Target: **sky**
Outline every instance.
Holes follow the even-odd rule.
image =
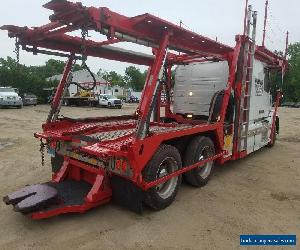
[[[243,21],[245,4],[245,0],[194,0],[178,1],[170,0],[102,0],[82,0],[83,5],[88,6],[103,7],[103,6],[127,16],[133,16],[145,13],[150,13],[159,17],[177,24],[182,20],[184,24],[188,29],[213,39],[217,37],[220,42],[233,46],[235,45],[234,38],[236,34],[241,34],[243,30]],[[272,50],[284,50],[285,46],[285,34],[287,30],[290,32],[290,43],[300,41],[300,23],[297,18],[300,13],[300,0],[269,0],[269,14],[267,30],[266,46]],[[48,1],[32,0],[10,0],[1,2],[0,15],[0,25],[9,24],[32,27],[33,26],[40,26],[49,22],[49,16],[53,13],[41,6]],[[97,72],[99,68],[109,71],[113,70],[119,73],[124,73],[125,68],[131,64],[105,60],[100,58],[89,58],[87,62],[93,71]],[[257,43],[261,45],[263,25],[265,0],[248,0],[253,7],[253,9],[258,11],[257,39]],[[9,38],[6,31],[0,31],[0,57],[15,56],[13,52],[14,48],[14,40]],[[49,56],[41,55],[33,55],[27,52],[21,52],[20,57],[20,63],[28,65],[40,65],[50,58],[61,59]],[[126,43],[119,47],[130,49],[141,49],[141,52],[149,52],[150,49],[138,47],[129,43]]]

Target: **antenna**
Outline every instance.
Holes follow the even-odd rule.
[[[265,12],[264,23],[263,36],[262,45],[264,48],[265,44],[266,28],[266,25],[268,13],[268,0],[266,0],[265,7]]]
[[[284,56],[286,60],[287,57],[288,50],[289,36],[289,31],[287,31],[286,34],[286,42],[285,55]]]
[[[246,0],[245,12],[244,21],[244,28],[243,35],[247,34],[246,33],[247,24],[248,10],[248,0]]]

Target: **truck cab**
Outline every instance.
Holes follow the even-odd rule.
[[[99,105],[103,107],[113,108],[114,107],[121,109],[122,107],[122,101],[114,96],[109,94],[100,94],[99,97]]]
[[[201,119],[206,119],[208,122],[217,121],[220,111],[220,107],[217,107],[222,98],[222,95],[228,85],[229,73],[229,66],[225,60],[220,62],[199,62],[186,65],[181,65],[177,67],[175,73],[174,96],[174,113],[194,120]],[[249,110],[249,126],[247,142],[247,154],[251,153],[270,143],[270,136],[274,111],[272,96],[270,92],[270,71],[264,63],[255,59],[253,63],[253,71]],[[236,104],[234,100],[234,92],[232,92],[229,101],[226,112],[224,132],[225,149],[229,150],[232,155],[233,133],[233,129],[229,129],[233,124],[236,113]]]
[[[212,99],[216,92],[223,90],[227,87],[229,72],[229,67],[227,61],[223,61],[219,62],[208,62],[194,63],[186,65],[181,65],[176,68],[175,74],[174,97],[174,114],[188,115],[199,118],[202,117],[208,119],[210,107]]]

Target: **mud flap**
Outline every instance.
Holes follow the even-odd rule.
[[[143,214],[143,203],[144,193],[142,189],[137,186],[133,183],[121,177],[114,175],[111,177],[112,197],[113,201],[120,205],[125,207],[139,214]]]

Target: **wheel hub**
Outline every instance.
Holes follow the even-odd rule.
[[[178,179],[178,176],[176,176],[167,181],[160,184],[156,186],[156,189],[158,194],[161,198],[165,199],[171,196],[174,191],[175,190]],[[176,161],[174,158],[168,157],[160,164],[159,170],[157,174],[157,179],[161,178],[169,174],[178,170],[178,166]]]
[[[199,167],[198,168],[198,174],[199,174],[201,178],[205,179],[209,176],[213,165],[213,161],[210,161]],[[199,159],[199,161],[201,161],[210,157],[211,157],[210,147],[204,147],[201,152]]]

